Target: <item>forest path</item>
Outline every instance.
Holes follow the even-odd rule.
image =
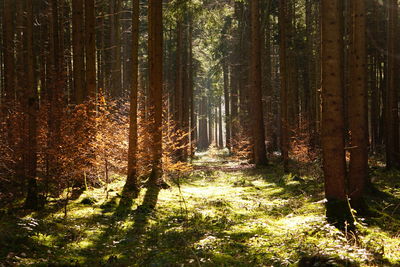
[[[214,148],[210,150],[205,152],[196,152],[196,159],[192,163],[195,170],[221,171],[228,172],[240,171],[248,169],[254,168],[254,165],[246,163],[248,161],[241,161],[234,157],[230,157],[228,152],[226,149],[220,150]]]

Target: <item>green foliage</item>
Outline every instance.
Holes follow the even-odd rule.
[[[387,266],[398,264],[400,260],[398,222],[399,213],[390,204],[387,197],[392,197],[391,202],[397,204],[399,200],[398,191],[384,192],[367,200],[375,213],[366,219],[358,218],[357,233],[339,231],[327,222],[324,215],[323,189],[318,177],[284,174],[282,168],[272,165],[267,168],[254,169],[251,165],[230,162],[226,155],[213,150],[210,154],[199,154],[194,163],[196,170],[170,189],[160,192],[156,210],[135,207],[143,201],[143,195],[133,204],[132,209],[122,216],[115,213],[119,198],[118,194],[123,184],[123,179],[116,179],[110,186],[109,196],[101,189],[91,189],[69,204],[67,219],[56,199],[48,209],[39,213],[24,214],[16,211],[13,215],[5,213],[0,220],[0,262],[4,264],[45,266],[55,264],[62,265],[155,266],[289,266],[317,264],[322,266]],[[396,174],[377,169],[372,174],[378,187],[387,184]],[[96,199],[91,205],[81,203],[86,199]]]

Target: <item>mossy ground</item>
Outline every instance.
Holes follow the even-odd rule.
[[[118,195],[123,185],[123,177],[111,185],[108,200],[103,189],[90,189],[68,204],[68,215],[65,219],[62,205],[50,204],[45,211],[26,214],[22,212],[4,213],[0,218],[0,266],[19,265],[54,266],[252,266],[389,266],[400,266],[400,182],[399,172],[388,172],[376,167],[371,173],[380,191],[375,192],[367,199],[372,212],[368,219],[358,218],[357,234],[342,232],[327,223],[324,214],[323,183],[317,172],[305,171],[305,166],[298,166],[299,173],[285,175],[279,165],[272,164],[264,168],[257,168],[238,162],[231,162],[221,150],[202,154],[194,161],[195,169],[191,174],[171,181],[172,188],[159,191],[157,208],[153,211],[138,207],[144,199],[145,190],[128,211],[122,212],[117,209],[119,199]]]

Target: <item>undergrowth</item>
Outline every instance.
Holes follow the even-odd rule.
[[[123,178],[115,179],[106,192],[102,189],[90,189],[68,204],[66,218],[61,201],[56,199],[43,211],[25,214],[23,210],[1,211],[0,224],[0,266],[18,265],[55,266],[248,266],[395,266],[400,264],[400,206],[399,173],[385,171],[379,168],[372,169],[371,176],[378,189],[367,199],[372,213],[366,218],[358,218],[357,233],[342,232],[327,223],[324,215],[323,184],[320,177],[301,173],[284,174],[281,168],[273,164],[264,168],[256,168],[243,162],[231,162],[227,153],[215,151],[201,154],[193,161],[194,171],[186,177],[171,180],[172,188],[159,192],[157,208],[153,211],[141,208],[145,190],[129,210],[123,213],[118,212],[119,193],[123,185]]]

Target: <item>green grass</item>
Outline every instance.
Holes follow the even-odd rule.
[[[229,162],[229,158],[221,152],[202,153],[193,163],[196,167],[190,175],[181,178],[179,186],[172,181],[171,189],[159,191],[157,208],[153,211],[136,207],[144,200],[145,189],[127,213],[117,213],[118,195],[123,185],[123,179],[117,180],[111,185],[108,200],[103,189],[90,189],[68,204],[68,215],[65,219],[63,207],[55,202],[44,211],[26,214],[21,211],[3,215],[0,219],[0,265],[73,266],[273,266],[312,266],[312,261],[321,263],[313,266],[395,266],[400,264],[400,207],[399,174],[376,168],[371,173],[381,191],[367,198],[373,214],[365,220],[359,218],[357,235],[341,232],[326,222],[324,214],[323,185],[321,177],[293,174],[285,175],[278,164],[256,169],[241,162]]]

